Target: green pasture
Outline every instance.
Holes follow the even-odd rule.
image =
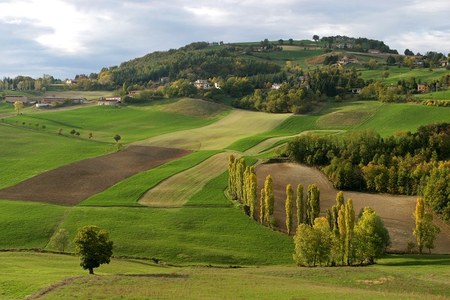
[[[421,100],[450,100],[450,90],[443,90],[445,91],[440,91],[427,93],[415,95],[414,97]]]
[[[0,266],[3,271],[0,277],[0,297],[7,299],[22,299],[30,295],[34,295],[54,284],[58,284],[42,296],[43,299],[115,299],[119,297],[137,299],[281,299],[385,299],[444,299],[450,297],[448,278],[450,274],[450,256],[419,256],[411,255],[399,256],[391,255],[379,260],[377,264],[368,267],[302,268],[291,265],[236,268],[206,267],[180,267],[157,265],[150,261],[123,259],[113,259],[109,265],[103,265],[96,270],[96,276],[90,276],[78,266],[78,258],[73,256],[43,253],[2,252],[0,256]]]
[[[87,279],[86,272],[79,265],[79,258],[71,255],[52,254],[48,253],[20,252],[0,252],[0,267],[2,270],[0,277],[0,299],[23,299],[29,296],[34,295],[41,290],[52,286],[61,282],[71,283],[74,279]],[[123,276],[132,276],[136,274],[151,276],[162,276],[174,271],[173,269],[156,266],[151,262],[142,260],[120,259],[113,258],[110,264],[101,266],[95,270],[97,275],[107,276],[120,274]],[[64,297],[67,299],[75,297]]]
[[[361,76],[364,80],[376,80],[381,81],[386,84],[397,84],[398,81],[403,80],[407,80],[411,78],[415,78],[417,82],[427,82],[429,83],[435,80],[440,80],[441,77],[450,73],[450,71],[443,68],[436,68],[431,71],[426,68],[419,68],[411,69],[404,67],[396,67],[392,66],[388,68],[389,76],[383,79],[381,75],[385,70],[380,68],[373,70],[360,70]]]
[[[2,160],[0,176],[0,188],[7,187],[44,172],[73,162],[105,154],[116,150],[111,144],[101,143],[80,139],[73,137],[61,136],[40,127],[30,126],[19,127],[7,126],[0,122],[0,135],[2,138],[0,145],[1,161]]]
[[[359,126],[356,127],[357,130],[372,129],[384,136],[390,135],[400,131],[416,131],[419,126],[435,123],[444,122],[450,122],[450,108],[446,107],[441,107],[427,106],[416,104],[383,104],[379,108],[374,116]]]
[[[0,114],[14,114],[17,112],[14,110],[14,106],[11,104],[3,102],[0,102]]]
[[[88,139],[90,132],[93,136],[91,140],[107,142],[114,142],[113,135],[120,134],[122,138],[121,143],[128,143],[140,140],[170,132],[189,129],[204,126],[212,123],[218,119],[208,119],[183,115],[181,114],[161,111],[162,105],[156,105],[116,107],[106,106],[97,106],[81,107],[78,109],[59,111],[38,111],[28,112],[20,116],[13,116],[4,120],[10,124],[20,126],[41,127],[45,124],[47,132],[56,133],[61,129],[64,135],[71,136],[70,131],[73,130],[80,132],[79,139]]]

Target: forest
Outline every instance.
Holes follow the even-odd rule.
[[[411,195],[423,195],[425,201],[432,209],[446,220],[450,220],[450,154],[448,150],[450,146],[450,124],[445,123],[420,126],[416,132],[408,132],[384,138],[373,131],[356,132],[342,137],[331,136],[305,135],[296,138],[288,143],[285,155],[297,162],[320,168],[330,179],[337,189]]]

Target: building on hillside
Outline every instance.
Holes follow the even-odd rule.
[[[421,93],[427,93],[429,90],[429,85],[426,83],[419,83],[417,86],[417,91]]]
[[[7,95],[6,97],[5,95],[5,102],[7,103],[22,102],[24,104],[28,104],[29,102],[28,97],[24,96],[11,95]]]
[[[73,85],[78,83],[78,81],[77,80],[67,79],[66,79],[65,83],[68,85]]]
[[[379,54],[382,52],[378,49],[370,49],[369,48],[368,53],[373,54]]]
[[[271,89],[273,90],[277,90],[281,88],[282,84],[278,83],[274,83],[273,85],[272,83]]]
[[[207,90],[212,88],[208,81],[207,80],[199,79],[194,82],[194,86],[198,89],[200,89]]]
[[[100,99],[99,99],[97,103],[97,105],[103,106],[101,105],[112,106],[116,106],[122,103],[122,101],[121,97],[104,97]]]

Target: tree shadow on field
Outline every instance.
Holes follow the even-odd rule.
[[[377,262],[378,265],[389,266],[431,266],[435,265],[444,266],[450,266],[450,255],[442,255],[424,254],[420,255],[419,254],[415,255],[392,255],[388,256]]]

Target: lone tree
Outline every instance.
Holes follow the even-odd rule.
[[[313,40],[317,43],[319,39],[319,36],[317,35],[313,35]]]
[[[19,101],[15,101],[14,104],[14,108],[16,111],[18,116],[20,113],[20,112],[23,108],[23,102]]]
[[[107,231],[96,226],[90,225],[81,228],[78,232],[74,240],[76,254],[80,255],[80,264],[85,270],[89,270],[89,274],[94,274],[93,268],[96,268],[105,263],[109,264],[112,255],[113,243],[109,238]]]
[[[118,134],[116,134],[113,138],[116,142],[117,143],[121,140],[121,136]]]

